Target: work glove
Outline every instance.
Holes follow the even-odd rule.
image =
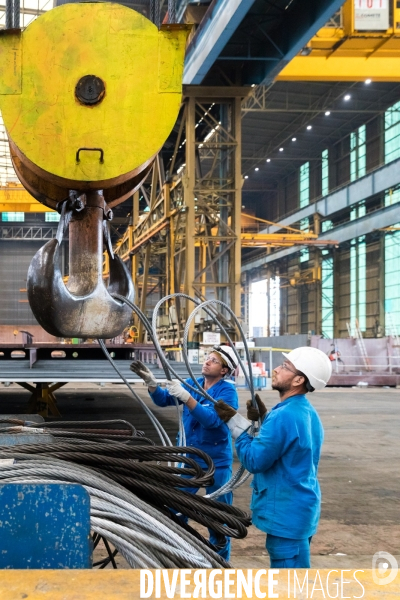
[[[166,388],[170,394],[185,404],[186,404],[191,397],[191,394],[178,382],[167,381]]]
[[[130,367],[131,371],[132,371],[136,374],[144,381],[147,386],[152,387],[157,387],[157,381],[152,373],[144,363],[139,360],[136,360],[131,363]]]
[[[252,400],[248,400],[246,403],[247,409],[247,418],[252,421],[258,421],[262,423],[266,414],[268,412],[266,407],[260,398],[258,394],[255,394],[255,398],[258,408],[255,408],[252,403]]]
[[[232,438],[235,439],[238,437],[251,426],[251,422],[243,417],[234,409],[229,405],[220,399],[214,406],[214,408],[221,420],[225,422],[231,432]]]

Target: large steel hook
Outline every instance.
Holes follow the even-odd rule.
[[[33,257],[28,271],[27,286],[28,296],[31,308],[39,324],[53,336],[86,338],[90,337],[108,339],[120,334],[129,323],[131,311],[127,305],[114,299],[110,294],[117,293],[134,301],[134,288],[129,272],[119,257],[113,255],[109,234],[108,221],[112,216],[112,212],[105,203],[102,191],[90,191],[78,196],[75,192],[70,192],[70,198],[62,203],[61,217],[56,238],[45,244]],[[69,224],[69,273],[68,284],[64,283],[59,264],[59,254],[62,238]],[[110,276],[108,289],[103,282],[103,238],[105,242],[110,261]]]

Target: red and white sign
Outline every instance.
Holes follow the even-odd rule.
[[[355,29],[366,31],[387,30],[389,27],[389,11],[388,0],[354,0],[355,14]]]

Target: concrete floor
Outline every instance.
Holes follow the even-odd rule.
[[[319,530],[312,542],[312,566],[316,568],[371,568],[371,556],[380,549],[400,557],[400,510],[399,506],[400,488],[399,464],[400,444],[400,391],[393,389],[372,388],[366,389],[350,389],[329,389],[310,395],[310,399],[318,411],[325,429],[325,437],[319,474],[323,497],[322,512]],[[107,384],[104,388],[94,384],[69,384],[56,393],[60,411],[66,420],[89,420],[113,418],[126,418],[156,441],[156,436],[146,416],[126,390],[125,385]],[[233,540],[232,563],[237,568],[264,568],[269,565],[265,544],[265,535],[252,526],[245,540]],[[0,386],[0,410],[2,414],[22,412],[30,394],[14,384],[9,387]],[[159,409],[154,406],[154,411],[172,438],[176,431],[176,408]],[[248,511],[251,493],[248,482],[235,492],[235,504]],[[277,403],[277,392],[261,392],[261,397],[269,408]],[[248,393],[240,391],[240,410],[244,414]],[[139,384],[134,386],[144,399],[148,398],[144,387]]]

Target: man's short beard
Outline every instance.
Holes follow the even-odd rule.
[[[291,386],[291,384],[273,384],[272,382],[272,389],[278,391],[280,395],[281,395],[290,390]]]

